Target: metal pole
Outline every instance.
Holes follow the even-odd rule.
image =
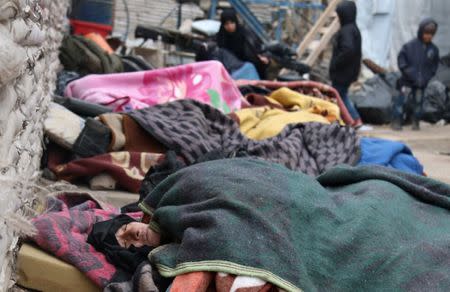
[[[177,24],[177,28],[178,30],[181,26],[182,16],[182,3],[181,0],[178,4],[178,11]]]

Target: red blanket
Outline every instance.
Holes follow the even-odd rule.
[[[101,155],[76,160],[63,164],[57,164],[49,163],[49,169],[55,174],[58,179],[73,182],[81,178],[90,178],[103,173],[110,174],[121,188],[134,193],[138,193],[141,183],[150,167],[156,164],[161,155],[159,154],[140,152],[124,152],[113,152]]]
[[[97,285],[103,288],[113,281],[118,272],[116,268],[108,262],[103,254],[95,250],[94,247],[86,242],[87,237],[95,223],[113,218],[120,211],[109,205],[100,204],[87,194],[61,194],[55,197],[49,197],[47,200],[47,212],[37,217],[32,221],[37,230],[37,234],[32,239],[43,249],[64,261],[75,266]],[[136,218],[142,217],[142,212],[126,214]]]

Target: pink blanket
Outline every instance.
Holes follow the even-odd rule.
[[[47,197],[46,208],[47,212],[33,219],[32,221],[38,233],[32,238],[41,248],[66,262],[75,266],[98,286],[103,288],[116,278],[123,278],[123,271],[118,270],[115,266],[108,262],[104,254],[98,251],[87,242],[87,238],[95,223],[111,219],[119,214],[119,210],[106,204],[100,204],[87,194],[78,193],[63,193],[53,197]],[[136,219],[142,217],[142,212],[126,214]]]
[[[109,106],[115,111],[126,111],[138,109],[180,99],[194,99],[211,105],[226,113],[240,109],[242,96],[239,90],[221,63],[216,61],[209,61],[155,70],[129,73],[97,75],[90,75],[69,83],[65,91],[66,96],[77,98],[90,102]]]

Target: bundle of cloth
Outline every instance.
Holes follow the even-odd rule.
[[[269,93],[272,91],[285,87],[309,96],[316,97],[329,101],[331,101],[338,105],[342,119],[347,125],[352,125],[354,122],[349,113],[338,92],[332,87],[322,83],[311,81],[295,81],[289,82],[273,81],[259,80],[261,81],[253,80],[239,80],[235,82],[245,96],[250,93]]]
[[[410,148],[405,144],[401,142],[377,138],[365,137],[361,139],[361,157],[359,165],[380,165],[400,170],[405,172],[422,175],[424,174],[424,169],[422,165],[414,156]]]
[[[383,165],[422,174],[423,168],[405,144],[397,142],[396,147],[392,148],[391,142],[378,139],[360,138],[353,128],[341,125],[337,105],[323,100],[306,96],[288,89],[281,89],[274,92],[270,97],[254,96],[253,102],[259,106],[241,110],[227,115],[208,105],[192,100],[181,100],[125,113],[108,113],[84,120],[76,116],[59,106],[52,107],[49,117],[44,124],[47,134],[63,148],[54,146],[48,146],[47,166],[56,178],[72,182],[86,180],[93,189],[124,189],[134,193],[138,192],[142,180],[149,169],[159,162],[165,152],[172,150],[188,164],[194,163],[206,153],[218,150],[230,153],[239,153],[282,164],[291,169],[315,176],[338,164],[356,165],[362,163]],[[385,149],[394,150],[387,153]]]
[[[211,105],[226,113],[240,109],[242,96],[235,84],[221,63],[214,61],[207,61],[155,70],[129,73],[94,75],[87,76],[69,83],[65,90],[65,96],[76,98],[98,104],[105,105],[117,112],[134,110],[180,99],[194,99]]]
[[[286,125],[312,122],[316,122],[326,124],[338,123],[342,125],[344,124],[341,118],[339,107],[333,103],[320,98],[313,97],[305,95],[287,88],[281,88],[272,92],[266,96],[254,93],[246,95],[246,101],[251,105],[246,105],[244,109],[235,112],[230,116],[237,121],[243,134],[248,137],[253,139],[260,140],[275,136],[281,132]]]
[[[123,72],[123,64],[119,56],[108,52],[93,41],[85,37],[77,35],[65,35],[61,44],[59,58],[61,63],[66,71],[74,71],[81,75],[94,74],[106,74],[110,73]]]
[[[146,277],[147,291],[210,291],[213,286],[219,291],[237,291],[232,288],[243,287],[252,291],[306,291],[325,290],[346,291],[355,287],[367,290],[440,290],[450,286],[450,276],[446,272],[450,267],[450,254],[447,247],[450,241],[450,224],[447,216],[450,208],[450,186],[434,180],[380,166],[335,166],[315,178],[289,169],[282,165],[248,157],[230,158],[231,153],[208,153],[193,165],[177,163],[180,159],[169,156],[151,170],[141,190],[140,208],[150,220],[148,227],[161,238],[159,246],[151,249],[147,258],[136,264],[136,270]],[[109,276],[97,282],[101,288],[124,287],[130,290],[105,290],[110,291],[139,291],[139,276],[135,275],[121,280]],[[33,238],[44,249],[51,240],[44,228],[39,228],[39,222],[47,222],[49,213],[35,219],[37,229],[44,230]],[[89,228],[76,226],[85,235],[77,237],[83,240],[99,226],[98,222]],[[122,263],[105,251],[108,261],[117,267]],[[90,246],[87,250],[98,252]],[[97,221],[108,219],[100,216]],[[161,276],[170,282],[161,281]]]
[[[274,136],[263,140],[250,139],[242,131],[242,127],[235,120],[209,105],[192,100],[181,100],[121,114],[105,114],[96,119],[87,119],[83,128],[77,127],[78,135],[71,135],[72,143],[66,143],[66,149],[70,150],[68,156],[60,155],[58,151],[49,153],[47,166],[58,178],[74,182],[81,178],[94,177],[105,173],[117,183],[110,183],[136,193],[147,170],[158,161],[162,154],[169,150],[175,151],[186,163],[191,164],[208,152],[219,150],[229,153],[245,152],[247,155],[282,164],[289,168],[315,176],[340,163],[355,165],[360,160],[359,139],[354,129],[347,127],[342,127],[337,123],[330,124],[313,122],[309,123],[281,123],[274,132]],[[68,134],[62,128],[61,133]]]

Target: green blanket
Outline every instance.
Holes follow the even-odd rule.
[[[289,291],[349,291],[446,290],[450,285],[450,186],[423,177],[406,174],[381,167],[337,167],[315,179],[275,164],[248,159],[228,159],[201,163],[181,170],[165,179],[141,204],[141,209],[154,215],[150,227],[161,231],[164,238],[171,243],[155,249],[149,256],[162,275],[168,277],[194,271],[213,271],[258,277]]]

